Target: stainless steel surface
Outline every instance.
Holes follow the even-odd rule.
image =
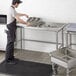
[[[62,32],[62,41],[61,46],[65,46],[64,45],[63,41],[64,43],[63,33],[63,28],[67,25],[64,23],[52,23],[48,26],[49,25],[41,25],[44,27],[35,27],[27,26],[20,24],[17,25],[21,27],[24,29],[29,29],[33,30],[46,31],[55,32],[56,34],[56,49],[58,49],[59,42],[58,41],[58,33],[61,32]],[[36,40],[35,39],[35,41],[36,41]],[[41,41],[40,40],[40,42],[41,42]],[[42,40],[42,42],[43,42],[43,41]],[[50,43],[51,43],[51,42],[50,41]]]
[[[73,43],[72,42],[72,36],[75,35],[76,35],[76,23],[69,23],[66,29],[66,33],[67,31],[66,36],[66,40],[67,38],[66,42],[66,46],[72,48]],[[74,45],[76,45],[75,43]]]
[[[51,23],[49,28],[47,24],[46,25],[43,25],[43,27],[32,27],[32,26],[23,25],[23,24],[17,24],[17,26],[20,26],[26,29],[41,30],[41,31],[44,30],[44,31],[53,31],[56,32],[62,30],[62,28],[64,28],[67,24],[64,23],[64,24],[61,24],[61,23],[59,24],[54,23],[54,24],[52,23]],[[54,27],[54,24],[55,24],[55,26],[57,26],[57,28],[56,27]],[[53,25],[52,24],[53,24]],[[53,27],[53,28],[52,27]]]

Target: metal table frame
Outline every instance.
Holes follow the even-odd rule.
[[[56,44],[55,42],[57,51],[58,49],[58,47],[60,43],[62,45],[59,47],[63,47],[64,45],[64,36],[63,31],[65,30],[63,30],[66,25],[67,24],[65,24],[58,28],[49,28],[43,27],[45,28],[35,27],[28,27],[24,25],[20,24],[18,24],[18,28],[20,28],[20,32],[21,36],[20,35],[21,45],[21,51],[23,48],[23,41],[27,39],[23,39],[23,29],[29,29],[36,30],[45,31],[56,32]],[[58,35],[60,31],[62,34],[61,38],[62,36],[62,41],[63,42],[59,43],[58,39]],[[51,43],[52,44],[54,42],[41,41],[37,40],[39,41],[35,40],[32,40],[34,41],[47,43]]]
[[[74,23],[69,23],[66,29],[66,47],[72,48],[72,45],[76,45],[75,43],[72,43],[72,35],[76,35],[76,24]],[[68,41],[68,39],[69,39],[69,40]]]

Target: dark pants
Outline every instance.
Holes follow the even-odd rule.
[[[8,31],[6,32],[7,34],[7,40],[6,53],[6,58],[5,56],[6,61],[8,61],[14,59],[14,44],[16,36],[15,33],[16,35],[16,28],[17,28],[16,24],[16,20],[13,21],[13,22],[7,25]]]

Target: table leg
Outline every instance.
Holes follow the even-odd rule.
[[[22,33],[23,35],[22,30],[22,26],[20,29],[21,39],[21,51],[23,47],[22,46],[23,46],[22,39],[23,36]]]
[[[72,43],[72,35],[70,33],[70,48],[72,48],[72,45],[71,47]]]
[[[58,31],[56,34],[56,50],[58,50]]]
[[[62,31],[62,47],[64,47],[64,37],[63,28]]]

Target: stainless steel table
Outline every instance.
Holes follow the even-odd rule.
[[[64,67],[66,70],[66,76],[67,76],[71,75],[69,73],[76,68],[75,65],[76,67],[76,50],[72,49],[71,50],[71,45],[73,45],[72,40],[72,35],[76,35],[76,24],[74,23],[69,23],[66,27],[66,47],[60,48],[62,49],[58,49],[58,51],[55,51],[51,53],[51,59],[52,65],[54,76],[56,76],[58,72],[57,70],[58,70],[57,66],[55,69],[55,65],[58,65]]]
[[[72,35],[76,35],[76,23],[70,23],[67,25],[66,31],[67,33],[66,33],[66,47],[69,47],[72,48],[71,45],[76,45],[75,43],[72,43]],[[68,42],[68,41],[70,41]],[[69,39],[69,40],[68,40]]]
[[[59,32],[62,32],[62,40],[61,45],[63,48],[64,44],[64,37],[63,30],[66,25],[65,23],[51,23],[50,26],[42,27],[35,27],[27,26],[22,24],[18,24],[18,26],[21,30],[21,50],[22,48],[22,41],[24,40],[22,34],[23,36],[23,34],[22,30],[25,29],[37,30],[42,31],[46,31],[55,32],[56,34],[56,49],[58,49],[59,41],[58,40],[58,36]],[[51,41],[50,43],[52,43]],[[41,41],[40,40],[40,42],[41,42]],[[42,42],[43,42],[43,41],[42,40]]]

